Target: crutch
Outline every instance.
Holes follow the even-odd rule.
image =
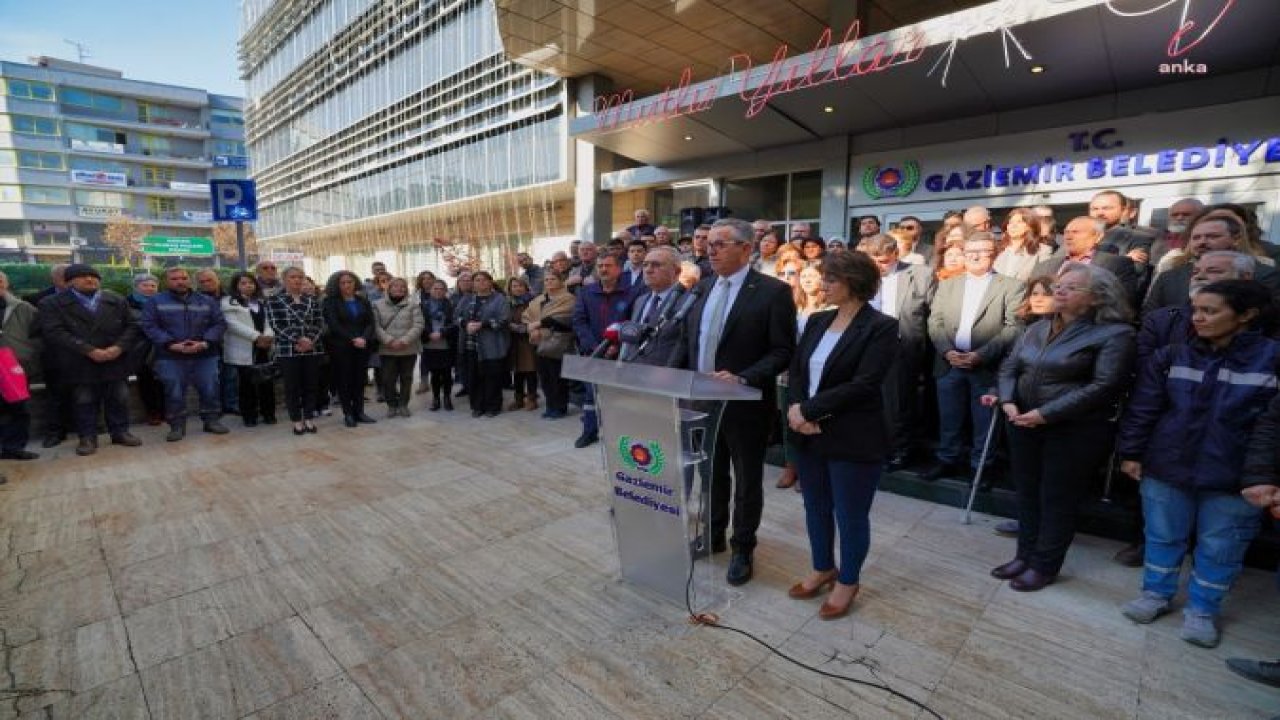
[[[980,462],[973,479],[963,517],[962,523],[967,525],[971,524],[971,515],[977,492],[980,485],[982,475],[986,468],[987,460],[994,433],[1000,413],[1000,408],[996,406],[991,406],[991,420],[980,458]]]

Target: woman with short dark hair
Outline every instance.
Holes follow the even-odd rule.
[[[446,411],[452,411],[452,374],[458,352],[456,348],[457,328],[453,305],[448,296],[448,287],[444,280],[436,279],[432,284],[429,295],[419,302],[424,319],[423,348],[420,364],[423,385],[429,385],[432,396],[431,411],[438,411],[442,405]]]
[[[367,370],[370,356],[376,347],[376,324],[373,309],[369,300],[360,295],[361,281],[353,272],[342,270],[332,274],[326,284],[323,312],[332,379],[338,393],[344,416],[344,425],[354,428],[358,423],[376,423],[364,410],[364,388],[368,375]]]
[[[1171,600],[1178,592],[1183,561],[1194,539],[1193,561],[1181,636],[1187,643],[1214,648],[1220,640],[1216,623],[1225,595],[1241,571],[1244,554],[1260,527],[1260,513],[1241,497],[1244,463],[1253,426],[1277,393],[1276,373],[1280,368],[1280,343],[1265,336],[1261,330],[1271,323],[1275,310],[1269,289],[1253,280],[1225,280],[1207,285],[1192,297],[1192,322],[1196,337],[1186,344],[1173,344],[1157,350],[1140,370],[1119,434],[1116,453],[1122,458],[1121,472],[1141,482],[1145,538],[1142,595],[1122,607],[1123,615],[1145,625],[1171,610]]]
[[[883,419],[882,387],[899,349],[898,322],[869,306],[879,287],[880,273],[877,264],[862,251],[830,253],[821,265],[826,299],[835,309],[813,314],[806,324],[789,369],[788,427],[797,435],[797,467],[804,500],[813,571],[790,588],[789,596],[801,599],[814,597],[827,586],[833,586],[830,598],[822,605],[818,616],[825,621],[846,615],[859,590],[860,572],[870,544],[869,512],[890,443]],[[840,547],[839,566],[833,553],[837,533]]]
[[[510,311],[504,296],[495,290],[493,276],[485,270],[472,273],[472,293],[463,298],[456,310],[458,324],[463,333],[463,358],[471,367],[469,390],[473,417],[496,417],[502,410],[503,375],[510,346]]]
[[[296,435],[318,432],[312,421],[316,412],[316,398],[319,386],[319,361],[324,352],[322,336],[324,332],[324,321],[319,299],[303,290],[307,276],[299,267],[288,267],[282,274],[284,289],[267,300],[265,306],[275,338],[276,361],[280,364],[283,380],[286,406]]]

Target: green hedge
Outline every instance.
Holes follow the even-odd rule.
[[[50,275],[52,264],[0,264],[0,269],[9,277],[10,291],[19,297],[38,292],[51,284]],[[131,269],[125,266],[96,264],[94,266],[102,276],[102,286],[125,296],[132,291],[132,278],[143,269]],[[219,274],[224,288],[232,275],[237,272],[237,268],[212,268]],[[152,273],[161,273],[163,268],[153,268]]]

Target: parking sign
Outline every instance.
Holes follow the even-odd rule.
[[[211,180],[209,184],[210,188],[214,221],[257,221],[256,186],[253,180]]]

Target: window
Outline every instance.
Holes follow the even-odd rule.
[[[243,156],[247,155],[244,143],[239,141],[223,140],[213,140],[214,155]]]
[[[100,142],[121,145],[126,144],[127,138],[126,134],[115,130],[76,123],[67,122],[65,126],[67,135],[74,140],[79,140],[93,142]]]
[[[169,155],[171,147],[168,138],[148,135],[140,135],[139,140],[143,148],[143,154],[150,155]]]
[[[70,169],[77,170],[84,170],[96,172],[109,172],[122,173],[131,176],[137,167],[96,157],[89,157],[69,156]]]
[[[40,101],[51,101],[55,98],[52,86],[45,83],[10,78],[0,82],[6,95]]]
[[[147,197],[148,212],[154,217],[159,217],[176,212],[176,200],[172,198],[152,197]]]
[[[210,118],[213,124],[240,127],[244,127],[244,119],[242,114],[238,112],[222,110],[212,110]]]
[[[121,98],[114,96],[102,94],[76,88],[63,88],[61,92],[61,99],[64,104],[100,110],[120,112],[123,108],[123,102]]]
[[[103,207],[122,208],[126,209],[132,207],[132,198],[126,194],[103,191],[89,191],[79,190],[75,193],[77,205]]]
[[[822,172],[816,171],[754,178],[730,180],[726,182],[726,205],[731,209],[733,216],[750,221],[758,219],[768,220],[775,224],[775,229],[784,241],[789,234],[789,225],[803,221],[810,225],[811,234],[818,235],[819,231],[817,221],[820,215],[822,184]]]
[[[21,193],[19,187],[15,185],[0,185],[0,202],[14,203],[21,202]]]
[[[65,166],[63,156],[57,153],[53,153],[30,151],[17,151],[18,167],[30,169],[51,170],[63,170]]]
[[[156,186],[163,186],[167,187],[167,183],[174,180],[174,171],[170,168],[164,168],[147,166],[143,168],[143,176],[147,185]]]
[[[59,134],[57,121],[53,119],[26,115],[9,115],[4,117],[5,122],[0,122],[0,130],[8,129],[15,133],[34,135],[55,136]]]
[[[70,191],[64,188],[27,185],[22,187],[22,198],[23,202],[34,204],[67,205],[71,203]]]

